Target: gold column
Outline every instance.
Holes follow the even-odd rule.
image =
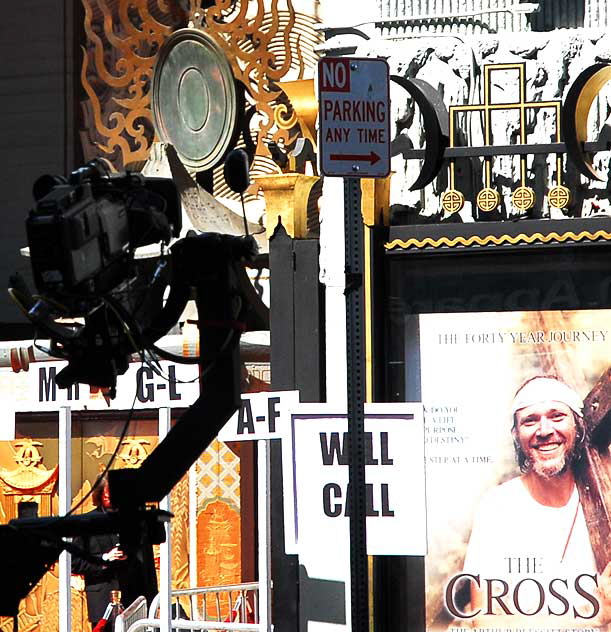
[[[373,273],[372,238],[371,229],[375,226],[388,226],[390,217],[389,206],[391,174],[385,178],[365,178],[361,180],[361,209],[364,226],[364,291],[365,327],[365,371],[366,379],[365,402],[373,402],[373,357],[374,353],[373,344],[373,326],[374,321],[373,304]]]
[[[297,239],[307,237],[308,221],[307,213],[308,201],[312,188],[319,180],[319,176],[310,176],[299,173],[286,173],[276,175],[256,177],[256,182],[264,194],[266,206],[266,234],[268,239],[272,237],[279,222],[281,222],[288,235]]]
[[[361,181],[361,193],[362,191],[361,205],[363,220],[364,224],[369,227],[376,226],[388,226],[390,218],[390,205],[389,201],[390,197],[390,185],[392,173],[385,178],[363,178]]]

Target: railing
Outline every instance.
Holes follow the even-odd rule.
[[[253,582],[231,585],[173,590],[171,594],[174,612],[171,626],[173,630],[219,630],[251,632],[266,632],[259,621],[258,595],[259,582]],[[147,617],[146,609],[137,617],[132,618],[127,626],[120,628],[115,627],[115,632],[136,632],[140,630],[160,629],[161,621],[156,617],[159,606],[159,594],[152,601]],[[184,618],[187,614],[178,607],[181,598],[188,598],[190,619]],[[131,605],[124,614],[132,610]]]
[[[140,596],[120,614],[116,617],[114,627],[114,632],[126,632],[133,623],[143,620],[147,617],[147,603],[145,597]]]
[[[384,0],[381,15],[382,21],[377,25],[390,35],[396,35],[450,33],[464,34],[495,33],[506,31],[520,31],[531,30],[526,14],[529,7],[522,7],[518,0]]]
[[[225,630],[228,632],[258,632],[260,628],[259,624],[249,624],[208,621],[210,620],[195,621],[184,619],[172,619],[171,624],[173,630],[192,630],[196,631],[205,630]],[[138,632],[141,630],[148,630],[154,627],[159,628],[160,622],[158,619],[143,619],[135,623],[129,628],[127,632]]]
[[[192,618],[208,620],[210,608],[214,611],[212,620],[222,621],[231,616],[232,621],[248,622],[249,617],[253,621],[259,621],[258,595],[259,586],[258,582],[252,582],[231,585],[210,587],[202,587],[187,589],[172,590],[172,597],[189,597]],[[149,615],[157,609],[150,608]]]

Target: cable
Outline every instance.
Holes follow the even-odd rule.
[[[103,471],[99,474],[91,488],[64,516],[57,516],[55,520],[49,521],[46,526],[60,524],[65,518],[74,514],[76,510],[80,508],[91,495],[108,473],[111,467],[115,461],[121,446],[125,438],[134,413],[137,394],[136,390],[132,404],[128,416],[118,440],[116,447]],[[37,534],[42,538],[49,540],[53,538],[48,533],[44,532],[39,533],[35,530],[28,528],[28,533]],[[10,525],[17,530],[19,529],[18,525]],[[63,540],[60,536],[59,541],[63,547]]]
[[[32,298],[38,301],[42,301],[46,304],[49,305],[59,311],[63,311],[66,315],[70,312],[69,308],[58,301],[54,299],[37,294],[32,294]]]
[[[72,515],[77,509],[81,507],[84,503],[92,494],[94,490],[101,482],[108,473],[118,454],[120,448],[126,435],[134,413],[137,396],[137,389],[136,389],[130,410],[116,446],[112,454],[108,463],[104,469],[96,479],[90,490],[81,499],[77,504],[70,509],[66,516]]]
[[[162,358],[182,364],[199,364],[201,360],[201,355],[190,357],[180,356],[164,350],[154,344],[140,339],[141,345],[137,343],[132,328],[137,330],[135,335],[139,340],[142,333],[131,315],[124,310],[123,306],[116,302],[113,297],[108,296],[103,298],[104,302],[113,312],[121,324],[135,352],[138,353],[143,363],[147,363],[144,354],[144,350],[148,350],[151,356],[153,351]],[[210,361],[206,366],[201,368],[200,377],[204,376],[215,366],[218,359],[226,350],[233,339],[235,335],[235,330],[231,329],[220,347],[214,354]],[[242,308],[242,300],[240,296],[236,294],[238,304],[232,318],[237,319]],[[161,373],[156,373],[169,382],[171,381]],[[152,370],[156,369],[151,366]]]
[[[150,347],[159,355],[165,359],[179,363],[188,364],[198,364],[201,360],[201,356],[186,357],[177,355],[162,349],[151,343]],[[236,329],[231,329],[221,346],[214,354],[209,363],[200,370],[200,377],[205,375],[215,366],[218,359],[226,350],[236,334]]]
[[[127,315],[120,304],[115,304],[114,298],[108,297],[103,297],[104,304],[112,311],[122,326],[125,333],[135,352],[139,355],[142,362],[145,363],[143,349],[144,345],[139,345],[134,338],[130,327],[126,319]]]
[[[68,360],[68,355],[66,351],[61,349],[54,349],[50,347],[44,347],[37,342],[37,338],[35,337],[32,344],[38,350],[43,353],[52,357],[64,360]],[[37,332],[35,332],[35,336],[37,336]],[[50,342],[54,342],[51,339]]]
[[[211,369],[215,366],[218,359],[227,349],[232,342],[236,334],[237,329],[231,328],[228,333],[227,336],[217,351],[215,352],[207,365],[201,368],[199,378],[207,375]],[[199,364],[201,360],[201,355],[190,357],[180,356],[164,350],[153,343],[147,345],[147,349],[152,349],[160,356],[165,359],[179,363],[186,364]],[[236,296],[239,304],[234,315],[234,319],[237,318],[242,307],[242,300],[240,296]]]
[[[28,309],[18,296],[19,292],[15,288],[9,287],[8,292],[11,298],[16,304],[23,313],[27,316],[29,312],[29,307]]]
[[[172,378],[168,375],[165,374],[156,356],[150,349],[144,350],[153,358],[154,362],[147,362],[147,366],[157,375],[165,381],[170,384],[191,384],[199,380],[199,375],[194,378],[190,380],[183,380],[176,378]]]
[[[248,226],[245,209],[245,205],[243,193],[244,192],[240,191],[240,199],[241,203],[244,228],[245,237],[249,237],[249,233]]]

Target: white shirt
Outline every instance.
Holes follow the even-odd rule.
[[[559,617],[563,610],[569,610],[562,615],[573,619],[575,607],[581,616],[590,616],[594,606],[575,589],[575,580],[582,575],[596,575],[596,566],[583,513],[576,488],[565,506],[557,508],[541,505],[531,496],[520,476],[492,489],[483,496],[476,511],[464,565],[464,572],[480,576],[480,588],[487,588],[486,579],[498,580],[491,584],[495,595],[501,594],[505,581],[509,587],[504,600],[516,621],[526,615],[531,625],[537,616],[549,617],[548,607],[552,610],[552,616]],[[579,586],[590,595],[595,595],[596,585],[591,577],[581,577]],[[493,600],[494,615],[507,615],[497,601]],[[567,600],[569,606],[551,592],[550,586]],[[573,623],[587,626],[587,620],[577,617]],[[485,589],[483,611],[487,608]]]

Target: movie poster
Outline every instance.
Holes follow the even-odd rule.
[[[425,411],[425,435],[428,553],[426,557],[426,621],[428,630],[519,630],[602,629],[611,619],[611,580],[596,567],[582,503],[575,487],[565,473],[587,448],[587,437],[573,411],[611,364],[611,310],[578,311],[430,314],[407,317],[406,394],[420,391]],[[519,387],[535,376],[556,376],[563,382],[536,380],[516,398]],[[562,406],[547,406],[542,413],[537,401],[562,400]],[[519,467],[513,439],[522,450],[524,472]],[[414,369],[420,363],[419,384],[414,386]],[[513,422],[519,417],[519,432]]]

